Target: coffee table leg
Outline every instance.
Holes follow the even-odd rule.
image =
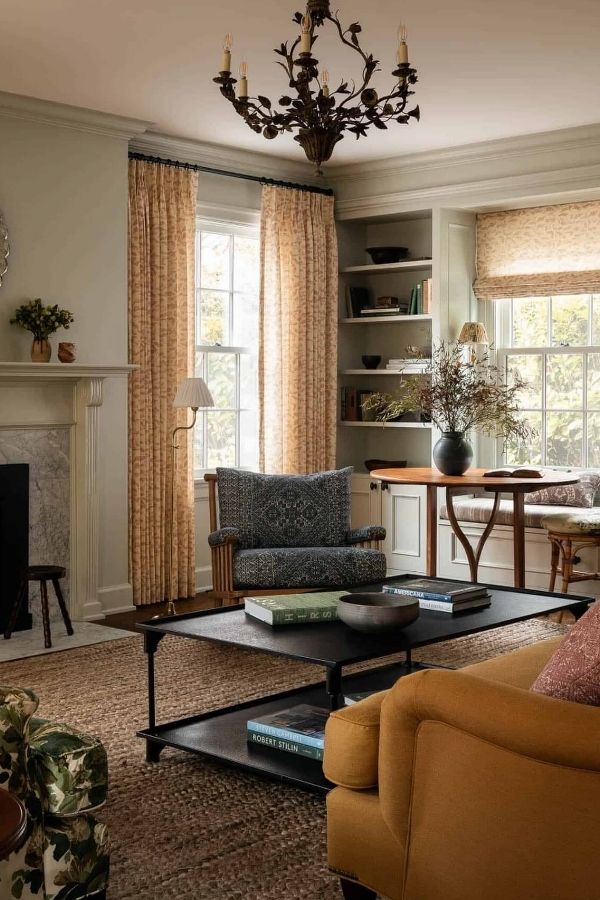
[[[155,691],[155,679],[154,658],[156,650],[160,641],[164,635],[146,632],[144,634],[144,650],[147,656],[148,690],[148,729],[154,729],[156,722]],[[164,745],[158,743],[146,738],[146,760],[149,762],[157,762]]]
[[[337,665],[327,669],[326,676],[326,689],[329,697],[330,707],[332,711],[340,708],[344,705],[344,701],[342,691],[342,673],[341,666]]]

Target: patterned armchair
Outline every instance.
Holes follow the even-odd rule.
[[[25,803],[28,815],[28,832],[23,846],[0,864],[0,897],[4,900],[77,900],[105,898],[109,867],[108,828],[89,814],[106,801],[108,774],[106,752],[98,739],[83,734],[68,726],[34,718],[39,701],[31,690],[0,686],[0,788],[12,791]]]
[[[216,474],[204,475],[209,487],[210,529],[209,542],[211,549],[213,591],[222,602],[231,603],[246,595],[364,584],[380,581],[386,574],[385,554],[378,549],[386,531],[380,526],[350,529],[350,487],[352,467],[344,469],[307,475],[266,475],[226,468],[218,468]]]

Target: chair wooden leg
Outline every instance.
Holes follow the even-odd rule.
[[[45,648],[51,648],[52,644],[51,639],[48,598],[47,583],[45,579],[40,581],[40,589],[42,613],[44,637],[44,644]]]
[[[4,639],[10,639],[13,631],[14,631],[21,606],[27,596],[28,578],[23,578],[20,584],[14,601],[4,633]]]
[[[573,563],[572,540],[566,540],[561,543],[562,555],[562,582],[561,591],[567,594],[573,569]]]
[[[52,582],[58,603],[66,629],[68,635],[73,635],[74,632],[68,611],[64,599],[58,578],[53,578]]]
[[[370,889],[362,885],[344,878],[340,878],[340,886],[345,900],[376,900],[377,894]]]
[[[559,562],[559,543],[555,540],[551,540],[551,568],[549,590],[550,592],[554,592],[557,573]]]

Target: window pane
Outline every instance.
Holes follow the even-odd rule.
[[[587,355],[587,367],[588,365],[587,376],[588,381],[587,388],[587,407],[593,409],[600,409],[600,354],[595,353]]]
[[[508,382],[512,373],[517,374],[529,384],[521,391],[518,398],[519,406],[527,409],[542,407],[542,393],[543,359],[542,355],[510,355],[507,358]]]
[[[583,417],[582,413],[564,412],[548,412],[546,420],[546,464],[561,466],[579,466],[583,465],[582,450],[583,426]]]
[[[550,353],[547,357],[547,373],[546,377],[547,405],[548,409],[581,409],[583,404],[583,361],[582,356],[575,354],[554,354]]]
[[[549,304],[547,298],[522,298],[513,300],[512,307],[512,346],[533,348],[548,346],[548,326]]]
[[[207,467],[212,468],[218,465],[225,466],[232,466],[236,465],[235,452],[236,412],[220,412],[212,411],[207,413]]]
[[[581,345],[588,345],[588,335],[589,301],[588,295],[567,295],[552,298],[552,344]]]
[[[207,383],[213,397],[215,406],[219,408],[236,408],[236,355],[232,353],[207,353]]]
[[[525,464],[540,465],[542,461],[542,416],[541,412],[523,411],[518,417],[527,420],[530,425],[535,431],[535,435],[526,443],[522,443],[512,440],[508,443],[506,450],[506,460],[509,465],[521,465]]]
[[[258,294],[259,269],[259,242],[255,239],[236,235],[234,239],[234,291]]]
[[[200,300],[200,341],[209,344],[227,344],[229,340],[229,296],[228,292],[202,290]]]
[[[224,234],[201,232],[200,259],[200,281],[202,288],[213,288],[229,290],[230,286],[230,248],[231,236]]]
[[[194,431],[194,470],[197,471],[204,469],[204,417],[204,413],[199,413]]]
[[[587,465],[594,467],[600,467],[600,413],[596,412],[588,415],[588,421],[587,450],[588,454]]]
[[[592,345],[600,344],[600,294],[592,294]]]
[[[257,360],[257,356],[253,354],[244,354],[240,356],[240,404],[243,409],[256,409],[257,405],[258,389]]]
[[[247,347],[257,352],[258,344],[258,296],[255,294],[249,294],[235,293],[233,302],[234,304],[234,316],[233,345],[238,346]]]
[[[249,411],[242,411],[240,415],[240,465],[255,470],[258,468],[258,417],[255,410]]]

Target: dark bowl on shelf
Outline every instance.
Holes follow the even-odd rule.
[[[388,468],[404,468],[408,465],[406,460],[395,460],[373,459],[368,459],[364,461],[365,468],[370,472],[377,469]]]
[[[377,265],[393,263],[399,262],[407,258],[409,251],[407,247],[402,247],[396,246],[394,247],[377,247],[367,248],[367,253],[371,256],[373,264]]]
[[[420,609],[418,599],[379,592],[377,593],[359,593],[343,595],[338,601],[337,611],[339,619],[352,629],[365,633],[381,633],[394,631],[406,627],[418,618]]]
[[[381,355],[364,355],[360,357],[365,368],[373,370],[377,368],[380,363],[382,359]]]

